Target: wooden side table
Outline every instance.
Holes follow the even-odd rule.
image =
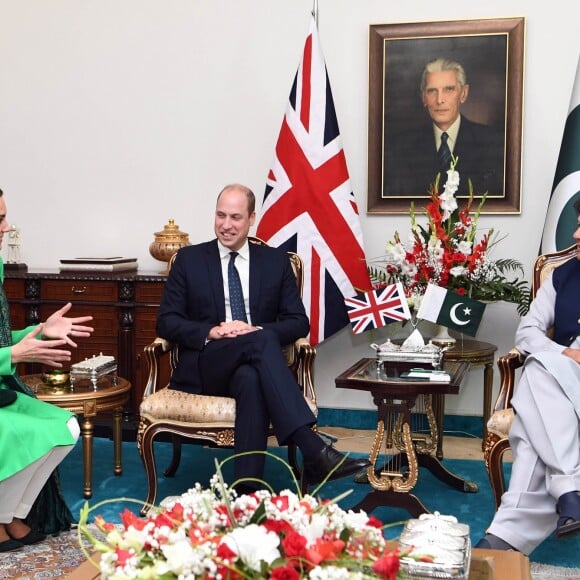
[[[401,372],[410,368],[408,364],[392,362],[382,363],[370,358],[363,358],[341,374],[335,380],[336,387],[370,392],[377,409],[377,429],[369,457],[371,464],[364,480],[354,479],[362,483],[370,483],[373,489],[352,509],[370,512],[379,505],[389,505],[404,508],[415,517],[429,511],[419,498],[411,492],[418,480],[420,466],[425,467],[442,482],[464,492],[471,493],[479,491],[477,485],[460,477],[446,469],[433,453],[440,438],[439,430],[432,412],[427,411],[430,426],[428,438],[413,435],[412,422],[413,409],[419,399],[433,400],[446,394],[458,394],[461,383],[470,365],[466,362],[444,362],[443,367],[452,379],[446,382],[403,378]],[[379,465],[379,456],[386,460],[383,466]]]
[[[92,497],[93,440],[94,432],[93,418],[100,413],[107,412],[113,412],[114,475],[122,475],[122,466],[121,446],[122,440],[122,416],[124,407],[128,404],[131,384],[128,380],[118,377],[115,382],[112,377],[107,376],[99,378],[96,391],[89,380],[83,380],[74,384],[74,391],[67,388],[56,388],[46,387],[42,382],[40,374],[22,376],[23,381],[36,392],[38,399],[54,404],[75,414],[82,418],[80,422],[83,450],[84,483],[83,494],[87,499]]]
[[[493,380],[493,369],[495,354],[497,350],[497,346],[491,343],[475,340],[459,338],[452,348],[444,352],[443,360],[447,362],[469,362],[471,366],[484,366],[483,389],[483,441],[485,441],[485,437],[487,430],[487,422],[491,414],[492,402]],[[443,396],[437,396],[434,402],[434,412],[441,430],[443,430],[443,424],[445,400]],[[443,458],[443,439],[442,435],[439,439],[436,455],[439,459]]]

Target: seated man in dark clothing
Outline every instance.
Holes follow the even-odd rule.
[[[224,188],[217,198],[214,229],[217,239],[180,249],[168,277],[158,316],[157,329],[158,335],[179,345],[179,360],[170,384],[171,388],[201,394],[233,397],[236,401],[235,452],[265,451],[270,424],[280,444],[295,443],[304,456],[304,477],[308,483],[318,483],[330,475],[330,479],[352,475],[370,465],[368,461],[347,458],[323,441],[311,428],[317,421],[287,365],[281,347],[308,334],[309,324],[287,253],[281,249],[248,243],[248,233],[255,220],[255,196],[247,187],[235,183]],[[235,461],[235,478],[246,482],[236,486],[244,492],[252,488],[248,481],[263,478],[264,453],[252,453],[247,455],[237,455]]]

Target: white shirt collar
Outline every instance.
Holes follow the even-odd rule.
[[[244,244],[238,251],[239,256],[244,259],[249,261],[249,243],[247,239]],[[223,259],[227,257],[229,258],[229,254],[233,251],[223,245],[219,240],[217,240],[219,253],[220,253],[220,258]]]
[[[445,131],[448,135],[448,144],[451,151],[453,151],[457,138],[461,122],[461,116],[460,114],[453,124]],[[437,150],[441,143],[441,136],[443,132],[438,126],[434,124],[434,128]]]

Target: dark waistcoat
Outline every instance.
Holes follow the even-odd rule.
[[[553,278],[553,282],[556,293],[555,312],[554,335],[554,340],[558,343],[565,346],[569,346],[580,333],[580,260],[573,258],[554,270]]]

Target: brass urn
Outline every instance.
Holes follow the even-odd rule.
[[[179,230],[179,226],[175,224],[174,219],[169,219],[169,222],[164,227],[162,231],[156,232],[154,240],[149,247],[150,254],[157,260],[167,263],[167,268],[160,274],[167,274],[169,269],[169,262],[172,256],[182,247],[190,245],[189,236],[188,234]]]

